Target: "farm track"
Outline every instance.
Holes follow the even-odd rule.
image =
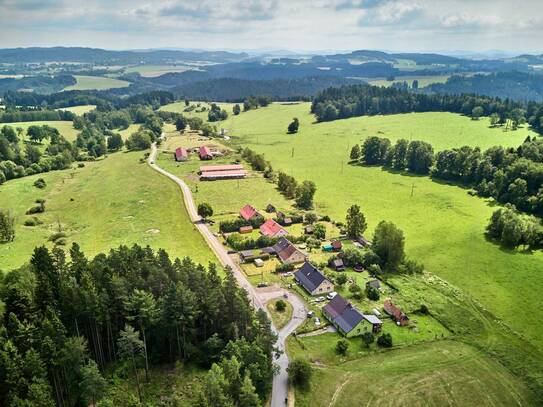
[[[293,315],[290,321],[280,330],[273,329],[277,335],[276,347],[281,351],[275,362],[279,367],[279,373],[274,376],[271,400],[271,407],[277,407],[284,406],[288,398],[288,378],[287,369],[289,362],[285,346],[287,337],[306,319],[306,308],[301,298],[283,289],[278,287],[273,290],[258,290],[248,281],[239,265],[229,256],[227,251],[218,239],[198,215],[196,205],[189,187],[183,180],[163,169],[156,164],[157,148],[156,143],[153,143],[147,162],[154,170],[168,178],[177,184],[183,193],[184,205],[190,219],[207,243],[223,266],[231,269],[238,283],[246,292],[253,306],[268,313],[264,303],[274,298],[286,296],[285,299],[289,301],[293,307]]]

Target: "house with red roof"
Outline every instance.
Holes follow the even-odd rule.
[[[208,146],[200,146],[199,149],[199,156],[201,160],[212,160],[213,158],[211,151]]]
[[[262,235],[270,237],[282,237],[288,235],[288,232],[281,226],[278,223],[272,219],[267,219],[260,227],[260,231]]]
[[[248,204],[241,209],[239,213],[240,217],[247,221],[255,217],[261,216],[257,210],[252,206]]]
[[[181,147],[177,147],[175,151],[174,156],[175,161],[179,162],[182,161],[187,161],[188,159],[188,155],[187,150]]]
[[[403,312],[388,299],[384,301],[383,307],[386,313],[393,317],[398,325],[403,326],[408,324],[409,323],[409,319],[405,313]]]

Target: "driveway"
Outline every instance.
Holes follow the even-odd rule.
[[[306,319],[306,309],[303,301],[300,297],[281,288],[262,290],[261,292],[250,284],[240,266],[228,255],[227,251],[210,229],[201,219],[197,212],[197,208],[190,189],[182,179],[164,170],[156,164],[157,148],[156,143],[153,143],[148,159],[148,163],[153,169],[176,183],[182,190],[185,207],[191,220],[202,235],[221,263],[223,267],[228,266],[232,271],[239,285],[244,288],[253,306],[258,309],[262,309],[267,312],[264,303],[273,298],[282,297],[285,293],[289,294],[287,300],[293,305],[293,317],[285,327],[278,331],[271,325],[278,338],[276,347],[282,352],[279,358],[274,361],[279,367],[279,373],[274,377],[272,390],[271,407],[279,407],[284,406],[288,395],[288,378],[286,370],[289,362],[285,350],[285,342],[288,336]]]

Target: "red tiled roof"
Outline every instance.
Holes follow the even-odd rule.
[[[186,149],[180,147],[175,149],[175,155],[176,159],[185,158],[187,158],[188,157]]]
[[[242,218],[246,220],[248,220],[254,217],[259,215],[258,211],[253,207],[251,205],[247,204],[241,209],[239,213]]]
[[[386,312],[391,315],[398,321],[405,315],[402,311],[389,300],[388,299],[384,301],[383,307]]]
[[[235,171],[244,170],[243,166],[239,164],[234,164],[232,165],[217,165],[201,166],[200,168],[200,172],[204,173],[205,172],[209,172],[230,171]]]
[[[335,249],[341,249],[342,247],[342,243],[340,241],[336,240],[331,242],[331,246]]]
[[[206,146],[200,146],[199,149],[199,153],[200,157],[204,157],[211,156],[211,152],[209,148]]]
[[[285,229],[284,229],[276,222],[272,219],[268,219],[265,223],[260,226],[260,232],[264,235],[269,237],[282,236],[288,234]]]

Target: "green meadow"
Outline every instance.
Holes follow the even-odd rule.
[[[52,247],[48,239],[52,234],[60,230],[67,234],[66,242],[68,248],[73,241],[79,243],[87,255],[91,256],[122,244],[126,245],[139,244],[167,250],[172,257],[190,256],[193,260],[207,264],[214,256],[189,219],[183,205],[182,195],[177,186],[139,161],[143,153],[115,153],[103,160],[85,164],[84,168],[46,173],[10,181],[0,186],[0,207],[11,211],[16,216],[16,240],[12,243],[0,245],[0,269],[7,270],[21,265],[30,259],[34,247],[45,244]],[[44,223],[33,227],[24,226],[24,221],[30,217],[24,213],[40,198],[46,200],[46,213],[35,215]],[[33,182],[40,177],[46,179],[47,187],[41,190],[34,187]]]
[[[77,115],[82,115],[91,111],[95,109],[97,105],[81,105],[79,106],[75,106],[56,109],[59,110],[69,111]]]
[[[102,90],[107,89],[128,87],[131,83],[126,81],[106,77],[98,76],[89,76],[73,75],[76,79],[77,83],[67,87],[63,89],[67,91],[70,90]]]
[[[190,101],[190,105],[195,107],[195,109],[189,112],[185,111],[186,107],[184,101],[179,101],[181,102],[177,102],[162,106],[159,110],[177,113],[181,113],[188,117],[199,117],[207,122],[208,113],[211,105],[212,104],[205,102]],[[222,109],[226,110],[231,117],[232,115],[232,109],[235,104],[233,103],[225,103],[217,102],[216,104]],[[204,106],[206,110],[202,112],[195,111]],[[223,127],[221,122],[217,122],[213,124]]]
[[[524,128],[514,132],[506,132],[499,128],[489,128],[487,118],[476,121],[458,115],[446,113],[432,113],[363,117],[318,124],[309,113],[309,103],[294,105],[277,104],[229,118],[222,126],[229,130],[235,144],[246,146],[264,154],[276,169],[292,174],[298,180],[311,179],[318,185],[315,200],[316,211],[343,221],[347,208],[355,203],[361,206],[367,218],[369,238],[377,223],[382,220],[394,221],[404,232],[406,237],[406,249],[409,256],[423,263],[428,271],[442,277],[471,295],[515,330],[537,345],[543,345],[543,330],[538,322],[543,318],[543,312],[539,306],[540,298],[539,288],[543,282],[543,253],[526,253],[505,251],[485,239],[484,233],[489,217],[496,208],[493,202],[469,195],[466,190],[458,186],[435,182],[429,178],[389,172],[380,168],[348,165],[348,157],[351,146],[372,135],[390,138],[393,142],[399,138],[420,139],[431,142],[436,150],[465,145],[487,148],[494,145],[517,146],[532,132]],[[293,116],[300,119],[300,132],[295,135],[286,135],[286,128]]]
[[[39,126],[46,125],[53,127],[59,130],[60,134],[65,137],[69,141],[73,141],[77,138],[78,130],[74,129],[72,121],[34,121],[32,122],[24,122],[4,123],[0,123],[0,127],[5,125],[13,127],[15,129],[19,127],[24,129],[23,140],[26,140],[26,130],[31,126],[35,125]]]
[[[396,77],[393,81],[389,81],[385,78],[367,79],[366,81],[371,85],[388,87],[397,82],[407,82],[410,87],[415,79],[419,82],[419,88],[425,87],[431,84],[436,83],[445,83],[450,76],[451,75],[439,75],[419,76],[413,75],[415,76],[402,76]]]
[[[132,73],[136,72],[145,77],[156,77],[168,73],[184,72],[188,70],[194,69],[194,67],[181,65],[139,65],[126,68],[126,73]]]

